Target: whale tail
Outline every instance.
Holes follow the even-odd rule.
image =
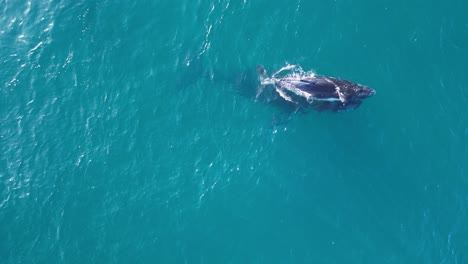
[[[262,66],[264,65],[257,65],[257,71],[260,82],[264,82],[262,81],[268,78],[268,76],[264,67]]]
[[[268,84],[264,81],[269,78],[268,77],[268,76],[265,69],[262,65],[258,64],[256,68],[257,68],[258,78],[260,85],[259,89],[257,90],[256,99],[255,98],[256,102],[258,98]]]

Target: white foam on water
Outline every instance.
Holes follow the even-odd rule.
[[[298,82],[302,79],[315,77],[315,72],[311,71],[304,71],[301,66],[293,64],[287,64],[271,75],[271,78],[267,78],[261,81],[261,84],[265,86],[268,85],[274,85],[277,91],[281,97],[288,101],[293,102],[292,98],[285,94],[283,90],[287,90],[299,96],[304,98],[309,101],[315,100],[311,94],[298,89],[293,85],[287,82],[281,80],[295,81],[299,81]],[[257,93],[257,97],[261,93],[263,89],[262,89]]]
[[[281,68],[276,72],[272,75],[272,78],[285,78],[298,79],[310,77],[315,77],[315,74],[316,75],[314,71],[304,71],[300,65],[291,64],[287,64]]]

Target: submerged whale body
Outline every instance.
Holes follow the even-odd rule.
[[[311,106],[318,110],[342,111],[350,110],[356,108],[361,104],[362,100],[376,94],[375,90],[366,86],[335,78],[316,76],[312,73],[305,73],[299,66],[291,65],[284,67],[270,77],[268,77],[263,66],[258,65],[257,70],[261,84],[261,86],[257,94],[257,99],[267,86],[272,85],[280,96],[287,101],[302,106]],[[283,76],[278,76],[287,70],[290,73]]]

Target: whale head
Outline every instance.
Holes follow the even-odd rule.
[[[353,92],[353,93],[356,98],[363,99],[367,98],[376,94],[376,91],[373,89],[369,87],[361,85],[357,84],[359,85],[356,85],[352,88]]]

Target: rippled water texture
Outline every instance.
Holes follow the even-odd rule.
[[[429,2],[341,0],[333,1],[200,0],[196,1],[38,1],[0,0],[0,263],[464,263],[468,261],[468,171],[468,62],[468,4],[460,0]],[[337,113],[295,110],[279,100],[254,100],[258,86],[255,66],[262,63],[270,74],[288,63],[297,64],[318,74],[351,80],[377,89],[377,95],[364,101],[356,111]]]

